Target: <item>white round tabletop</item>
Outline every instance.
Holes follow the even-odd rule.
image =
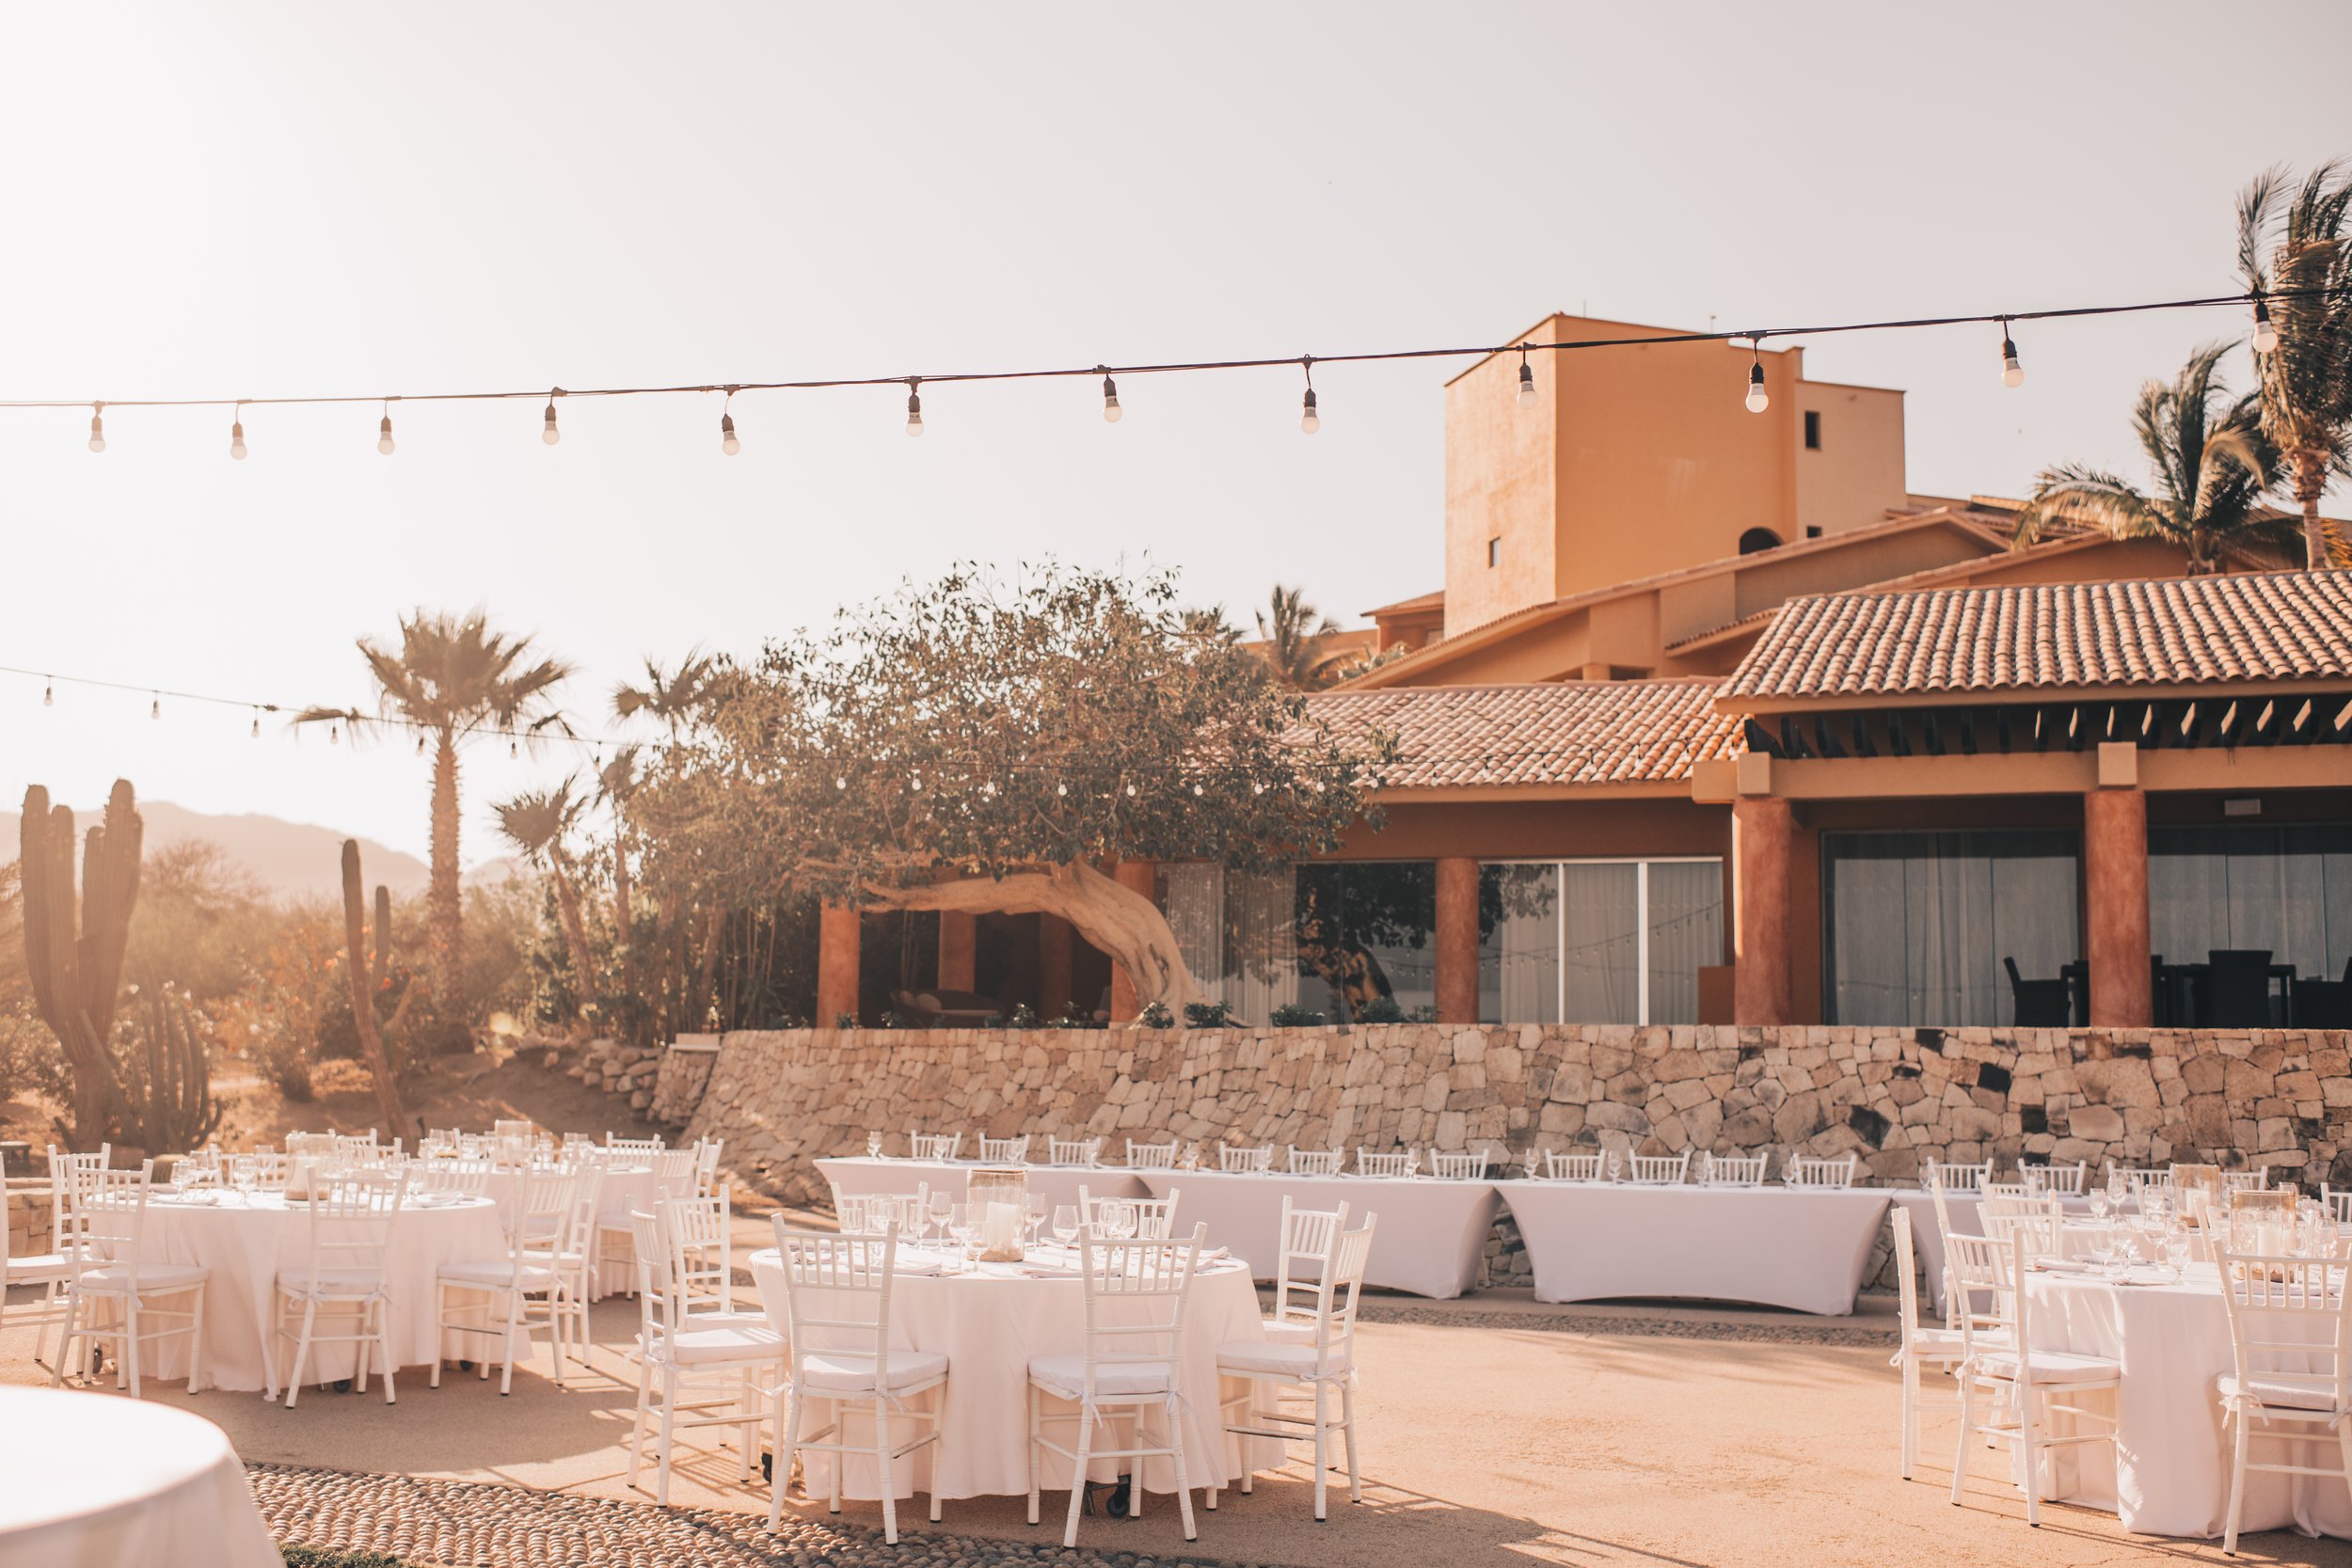
[[[197,1568],[277,1568],[282,1561],[253,1502],[241,1464],[224,1433],[210,1421],[181,1409],[98,1393],[0,1386],[0,1568],[148,1561]]]

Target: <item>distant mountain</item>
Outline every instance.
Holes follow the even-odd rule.
[[[138,808],[145,824],[145,847],[150,853],[183,840],[199,839],[217,845],[228,860],[244,869],[263,889],[276,895],[297,899],[341,896],[341,846],[346,834],[327,827],[292,822],[263,815],[217,816],[189,810],[166,801],[141,800]],[[425,862],[367,839],[359,840],[368,885],[383,884],[401,895],[423,890],[430,878]],[[519,868],[513,860],[501,856],[466,873],[467,882],[501,882]],[[20,813],[0,810],[0,862],[16,858]],[[101,818],[103,811],[76,808],[76,820],[86,826]]]

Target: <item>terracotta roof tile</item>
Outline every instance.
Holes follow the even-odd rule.
[[[1722,689],[1724,700],[1892,696],[2062,688],[2102,688],[2352,677],[2352,571],[2225,575],[2146,580],[2040,584],[1885,594],[1867,592],[1795,599],[1787,604]]]
[[[1689,777],[1694,760],[1733,756],[1737,721],[1714,711],[1715,681],[1707,679],[1417,688],[1333,691],[1310,698],[1311,715],[1343,733],[1376,728],[1397,736],[1403,761],[1389,771],[1389,787],[1405,789],[1524,785],[1593,785],[1678,781]]]

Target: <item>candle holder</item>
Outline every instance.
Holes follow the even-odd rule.
[[[1024,1260],[1027,1183],[1025,1168],[1012,1165],[981,1167],[973,1171],[967,1180],[966,1202],[980,1212],[980,1260],[995,1262],[1020,1262]]]

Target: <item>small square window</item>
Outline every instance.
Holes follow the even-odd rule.
[[[1498,537],[1488,539],[1487,562],[1490,569],[1500,566],[1502,540]]]
[[[1804,413],[1804,447],[1809,450],[1820,450],[1820,416],[1819,412],[1809,410]]]

